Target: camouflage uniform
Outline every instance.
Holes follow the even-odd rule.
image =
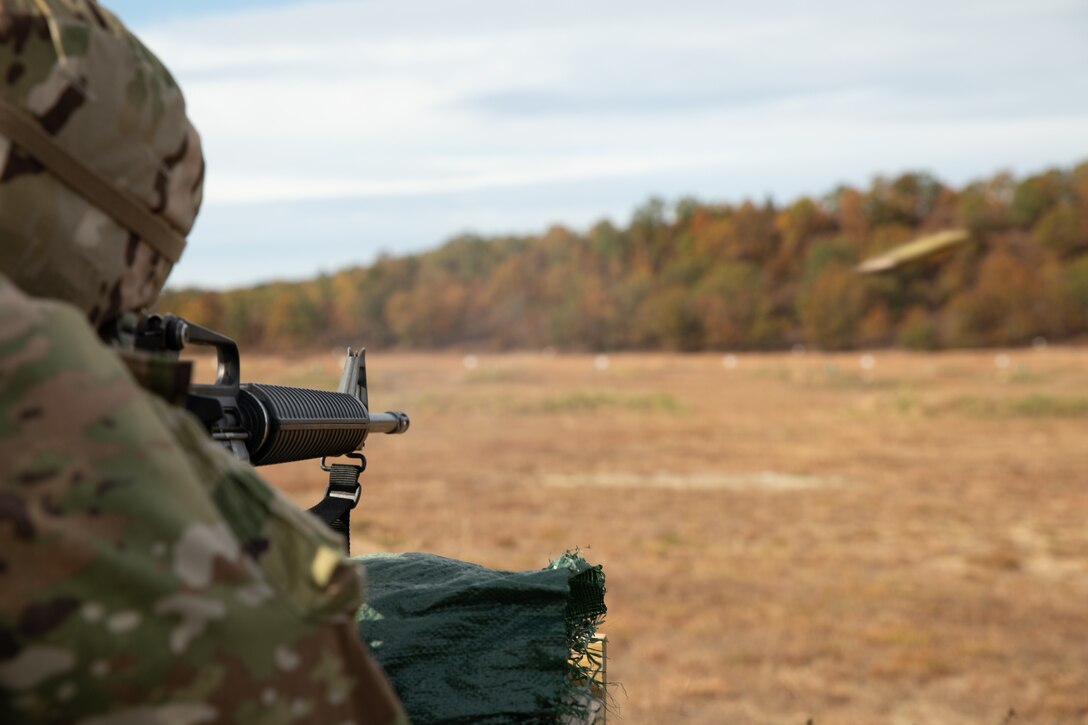
[[[102,343],[91,326],[154,302],[175,260],[84,198],[6,134],[0,134],[0,722],[173,723],[250,722],[390,722],[404,718],[383,676],[358,641],[352,618],[361,600],[361,571],[341,558],[336,537],[265,484],[253,470],[211,443],[195,419],[172,404],[187,382],[171,362],[116,354]],[[181,94],[167,71],[114,17],[90,0],[0,0],[0,104],[32,118],[59,145],[166,223],[180,239],[188,232],[200,203],[203,169],[199,138],[186,118]]]

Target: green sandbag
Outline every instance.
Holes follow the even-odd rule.
[[[443,723],[558,722],[570,716],[579,721],[600,704],[595,694],[603,683],[594,681],[582,663],[582,655],[606,613],[604,575],[600,566],[590,566],[576,553],[565,554],[545,569],[525,572],[500,571],[425,553],[367,555],[359,558],[366,566],[368,581],[367,603],[358,612],[359,635],[369,644],[415,723]]]

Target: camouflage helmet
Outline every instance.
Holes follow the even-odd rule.
[[[80,307],[96,326],[122,311],[139,309],[154,303],[182,249],[202,199],[204,165],[198,135],[186,116],[183,96],[167,69],[111,14],[92,0],[0,0],[0,270],[30,295],[61,299]]]

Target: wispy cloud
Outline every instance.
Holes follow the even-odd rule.
[[[344,212],[342,237],[378,235],[403,248],[429,245],[461,227],[489,230],[487,219],[501,218],[521,229],[541,228],[551,221],[581,222],[596,192],[602,213],[615,215],[652,193],[738,196],[822,191],[838,180],[864,181],[873,173],[923,167],[958,182],[1003,166],[1025,169],[1070,161],[1088,151],[1088,44],[1083,43],[1088,7],[1078,0],[876,3],[830,0],[818,4],[780,1],[741,5],[710,0],[517,3],[500,0],[394,2],[375,0],[252,8],[144,25],[142,35],[178,76],[206,145],[209,162],[207,202],[210,220],[198,226],[192,244],[218,245],[226,239],[216,208],[244,204],[256,215],[262,205],[331,200],[423,199],[448,228],[419,227],[415,241]],[[480,213],[500,189],[525,216]],[[257,276],[309,272],[268,259]],[[615,200],[620,189],[631,196],[618,211]],[[576,185],[584,191],[576,200],[563,192]]]

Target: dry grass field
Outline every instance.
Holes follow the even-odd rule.
[[[931,353],[769,355],[611,355],[607,366],[590,355],[480,355],[473,368],[462,354],[379,354],[370,356],[371,402],[376,410],[405,409],[413,418],[406,436],[371,439],[363,502],[353,518],[353,550],[423,550],[508,569],[537,568],[566,548],[578,546],[608,573],[610,676],[621,722],[927,724],[1088,723],[1088,348]],[[335,386],[340,360],[332,351],[313,358],[251,357],[243,360],[243,379],[329,388]],[[266,468],[264,473],[301,504],[316,502],[325,483],[316,462]]]

